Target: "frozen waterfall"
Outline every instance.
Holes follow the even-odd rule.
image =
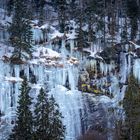
[[[53,71],[46,71],[48,74],[51,84],[52,88],[53,87],[50,93],[51,94],[53,95],[60,107],[60,111],[62,112],[63,118],[64,116],[63,122],[66,126],[66,140],[75,140],[76,138],[77,137],[81,135],[81,111],[83,110],[82,97],[82,93],[76,90],[76,83],[78,75],[77,70],[76,68],[72,66],[69,66],[63,69],[56,69]],[[67,78],[68,78],[69,86],[70,90],[68,90],[65,86],[66,81],[67,83]]]
[[[5,123],[9,123],[7,124],[11,125],[11,121],[15,118],[15,112],[17,105],[18,96],[21,83],[20,73],[23,69],[25,75],[27,75],[28,81],[30,78],[30,70],[36,76],[37,82],[32,88],[38,88],[38,85],[42,86],[46,84],[46,83],[49,84],[50,91],[49,93],[53,95],[60,107],[60,111],[61,111],[63,116],[64,116],[63,122],[66,126],[66,140],[75,140],[76,138],[77,137],[81,135],[81,111],[85,109],[83,109],[82,98],[82,93],[76,90],[76,87],[78,79],[78,68],[72,65],[66,65],[66,67],[62,68],[52,68],[48,69],[43,65],[28,64],[20,66],[21,65],[17,65],[11,66],[10,64],[6,64],[1,61],[0,66],[4,69],[0,69],[0,74],[1,72],[0,78],[1,82],[0,87],[0,102],[1,120],[0,124]],[[68,90],[66,87],[66,82],[69,86]],[[32,90],[32,92],[35,92],[35,90]],[[37,91],[36,89],[36,94],[37,94],[38,89]]]

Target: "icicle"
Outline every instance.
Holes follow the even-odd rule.
[[[63,62],[65,62],[66,58],[66,54],[65,43],[65,39],[62,39],[62,42],[61,53],[63,57]]]
[[[134,61],[133,70],[133,74],[135,77],[136,78],[137,78],[140,83],[140,59],[135,59]]]
[[[17,83],[19,82],[15,83],[15,107],[17,107],[17,103],[19,94],[19,83]],[[15,65],[15,76],[18,80],[20,71],[19,69],[19,65]]]
[[[113,65],[112,64],[108,64],[101,62],[100,63],[100,69],[103,75],[104,73],[106,76],[109,71],[110,73],[113,68]]]
[[[43,78],[46,78],[43,80],[47,82],[49,87],[51,88],[49,89],[53,89],[56,85],[57,83],[56,78],[57,80],[57,71],[54,67],[52,70],[47,70],[45,71],[46,75],[47,76]]]
[[[66,69],[64,67],[62,71],[63,71],[63,80],[62,85],[65,85],[67,76]]]
[[[94,47],[93,46],[93,42],[90,42],[90,49],[92,53]]]
[[[11,106],[11,88],[10,83],[7,83],[7,108],[8,110]]]
[[[33,39],[35,43],[40,43],[38,42],[43,41],[43,34],[42,30],[37,28],[34,28],[32,29],[33,33]]]
[[[39,80],[38,76],[39,72],[38,74],[38,65],[33,65],[33,73],[36,77],[36,79],[38,84],[38,78]]]
[[[128,58],[128,68],[127,70],[128,74],[127,72],[128,76],[131,71],[131,55],[128,54],[127,58],[128,56],[127,60]]]
[[[121,64],[121,68],[120,72],[121,76],[121,81],[120,79],[121,83],[125,83],[126,82],[127,74],[127,65],[126,54],[125,53],[121,53],[121,58],[120,56]]]
[[[52,46],[52,42],[50,40],[49,44],[49,48],[52,49],[53,47]]]
[[[104,72],[104,66],[103,62],[100,62],[100,68],[102,75]]]
[[[4,97],[5,90],[4,87],[4,83],[1,83],[0,94],[0,100],[1,102],[0,103],[1,107],[0,105],[1,113],[4,113],[5,111],[5,97],[4,99],[5,95]]]
[[[73,70],[71,65],[70,67],[69,65],[68,70],[69,83],[72,91],[75,90],[75,82]]]
[[[19,94],[19,91],[20,85],[18,81],[16,84],[15,82],[15,90],[14,88],[15,92],[15,107],[17,107],[17,103]]]
[[[25,67],[25,72],[24,72],[26,76],[28,81],[29,81],[30,76],[29,75],[29,67],[28,63]]]
[[[2,80],[4,78],[5,68],[3,61],[0,61],[0,79]]]
[[[38,75],[39,79],[38,79],[40,84],[43,84],[44,80],[44,69],[43,65],[39,65],[38,70]]]
[[[19,65],[15,65],[14,70],[16,79],[17,78],[19,78],[19,72],[20,74]]]
[[[73,56],[74,44],[74,39],[71,39],[70,42],[70,55]]]

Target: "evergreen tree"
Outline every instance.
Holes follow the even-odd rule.
[[[89,46],[88,41],[88,35],[87,30],[86,32],[83,28],[85,25],[85,13],[86,15],[85,11],[86,7],[85,9],[85,2],[83,0],[79,1],[81,2],[78,8],[77,9],[77,15],[76,20],[78,27],[76,31],[77,35],[77,43],[78,51],[79,49],[82,53],[82,58],[83,56],[83,48],[88,47]]]
[[[49,135],[48,139],[49,138],[48,140],[63,140],[65,135],[64,136],[65,132],[65,127],[62,123],[62,118],[63,118],[61,113],[59,111],[59,107],[55,100],[53,96],[51,96],[49,100],[50,108],[49,118],[50,118],[49,122],[50,122],[49,128],[50,132],[49,130]]]
[[[98,3],[97,0],[87,0],[85,3],[85,7],[84,5],[85,9],[84,11],[85,15],[85,22],[87,23],[88,27],[88,42],[91,48],[92,51],[93,46],[92,46],[94,41],[95,41],[96,38],[94,32],[95,34],[95,30],[93,28],[93,23],[94,25],[97,21],[96,22],[97,17],[96,19],[95,15],[97,12],[97,8],[98,10],[99,5],[97,6]],[[98,13],[99,15],[99,12]]]
[[[80,20],[78,22],[79,26],[76,31],[77,35],[77,43],[78,51],[79,49],[82,53],[83,52],[83,48],[84,48],[88,47],[87,40],[88,42],[87,37],[87,32],[83,30],[83,24],[82,17],[81,17],[77,20]]]
[[[67,14],[68,6],[67,8],[68,5],[67,0],[51,0],[50,5],[54,8],[58,15],[58,19],[60,30],[59,28],[60,32],[64,33],[66,25]]]
[[[132,41],[135,37],[136,39],[136,35],[138,28],[138,21],[137,21],[139,17],[139,7],[137,3],[137,0],[128,0],[127,3],[127,14],[130,19],[131,31],[131,39]]]
[[[48,116],[49,110],[49,105],[47,93],[46,95],[44,91],[42,87],[40,91],[40,92],[37,98],[37,103],[35,105],[34,115],[35,114],[34,120],[35,134],[34,132],[35,139],[40,140],[40,139],[45,140],[47,135],[48,135],[49,130],[48,125],[49,127],[49,120]]]
[[[65,128],[62,123],[61,118],[62,120],[62,116],[60,112],[59,111],[58,105],[56,103],[53,97],[49,98],[48,99],[48,95],[44,92],[43,88],[41,88],[40,92],[37,98],[37,102],[35,106],[35,112],[34,110],[35,116],[34,121],[35,131],[34,136],[36,140],[60,140],[64,139],[64,136]]]
[[[10,39],[10,41],[13,47],[14,47],[14,50],[11,61],[12,60],[16,59],[19,60],[25,58],[31,58],[32,38],[32,34],[30,22],[31,22],[31,14],[30,9],[30,5],[29,1],[23,0],[14,0],[14,6],[13,10],[14,12],[13,16],[13,20],[9,29]]]
[[[24,78],[24,80],[21,86],[21,95],[20,93],[19,98],[17,110],[16,115],[17,113],[17,117],[14,128],[13,127],[12,134],[10,136],[9,140],[32,140],[33,136],[32,138],[33,130],[33,121],[32,112],[30,110],[30,106],[32,102],[31,101],[31,97],[29,95],[30,87],[28,85],[27,78]]]
[[[139,140],[140,138],[140,108],[139,110],[140,104],[140,96],[139,85],[136,79],[131,75],[129,79],[129,82],[128,87],[126,91],[125,97],[123,103],[124,108],[125,110],[126,116],[125,121],[122,128],[122,135],[121,139],[126,140]]]
[[[72,20],[76,18],[77,14],[77,7],[78,3],[77,5],[77,0],[72,0],[68,2],[68,11],[69,19]]]
[[[38,15],[39,21],[39,25],[42,25],[45,19],[45,9],[44,9],[46,2],[45,0],[40,0],[36,2],[36,4]]]
[[[12,10],[13,12],[14,0],[9,0],[7,3],[7,9],[8,15],[11,15]]]

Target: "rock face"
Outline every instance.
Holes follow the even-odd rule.
[[[106,63],[110,63],[111,60],[113,60],[118,63],[119,59],[119,55],[122,50],[121,46],[120,45],[116,45],[118,46],[108,47],[105,49],[100,53],[101,57],[105,60]]]
[[[88,91],[87,86],[88,85],[90,81],[89,74],[86,70],[82,70],[79,75],[78,82],[78,88],[80,91],[84,91],[87,92]]]
[[[86,70],[82,70],[80,73],[79,78],[80,81],[85,83],[88,82],[89,82],[89,74]]]
[[[140,48],[138,48],[135,50],[137,57],[140,57]]]

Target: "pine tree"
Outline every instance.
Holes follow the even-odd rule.
[[[77,15],[76,20],[78,27],[76,31],[77,35],[77,44],[78,50],[82,52],[82,58],[83,56],[83,48],[88,47],[89,46],[88,41],[88,37],[87,39],[88,35],[87,33],[83,28],[85,25],[85,2],[82,0],[80,0],[80,4],[78,8],[77,7],[77,11],[78,15],[77,13],[78,17]]]
[[[13,10],[14,12],[13,16],[13,20],[10,27],[9,26],[10,41],[14,49],[13,56],[12,54],[11,60],[22,60],[23,58],[28,59],[26,58],[31,58],[31,54],[32,50],[31,51],[32,45],[32,34],[30,22],[31,22],[31,14],[29,6],[31,4],[25,0],[14,0],[14,6]]]
[[[130,19],[131,31],[131,40],[135,39],[136,38],[136,34],[138,29],[138,25],[139,13],[139,7],[137,3],[137,0],[128,0],[127,3],[127,14]]]
[[[85,4],[85,11],[84,12],[86,16],[85,19],[86,23],[87,21],[88,29],[88,42],[90,43],[91,51],[92,49],[93,45],[92,47],[94,40],[95,42],[96,36],[95,38],[94,32],[95,32],[93,28],[93,25],[96,21],[95,13],[97,13],[97,1],[95,0],[87,0]],[[99,12],[98,13],[99,15]]]
[[[59,111],[59,107],[55,100],[53,96],[51,96],[49,100],[50,108],[49,118],[50,118],[49,122],[50,122],[49,128],[50,132],[49,130],[49,135],[48,140],[63,140],[64,138],[65,131],[65,127],[62,123],[62,118],[63,118],[61,113]]]
[[[30,87],[28,85],[27,78],[25,77],[23,82],[21,86],[21,94],[19,95],[19,99],[18,103],[17,112],[16,110],[17,117],[14,128],[13,127],[12,134],[10,136],[9,140],[32,140],[33,128],[33,121],[32,112],[30,110],[30,106],[32,102],[31,101],[31,97],[29,95]]]
[[[11,15],[12,11],[13,11],[14,1],[15,0],[9,0],[7,3],[7,9],[8,15]]]
[[[37,7],[38,15],[39,21],[39,25],[42,25],[45,19],[44,20],[45,16],[45,10],[44,9],[46,2],[45,0],[39,0],[36,5]]]
[[[55,101],[53,97],[49,98],[47,94],[44,91],[42,87],[40,91],[40,92],[37,98],[37,104],[36,102],[35,108],[34,115],[35,113],[34,124],[35,129],[34,138],[36,140],[60,140],[64,139],[64,133],[65,129],[61,121],[62,117],[62,116],[58,109],[59,109],[58,106]]]
[[[123,104],[125,111],[126,116],[125,121],[122,128],[122,133],[123,131],[121,139],[126,140],[124,139],[129,140],[139,140],[140,138],[140,111],[139,106],[140,108],[140,96],[139,85],[137,81],[134,77],[134,76],[131,75],[129,79],[129,82],[128,87],[126,91],[125,97],[123,103]]]
[[[77,7],[78,3],[77,5],[77,0],[72,0],[68,2],[68,11],[69,19],[72,20],[76,18],[77,14]]]
[[[48,116],[49,110],[49,105],[47,93],[46,95],[43,89],[44,88],[41,88],[40,92],[37,98],[37,103],[35,105],[34,115],[35,114],[34,120],[35,134],[34,132],[35,139],[41,140],[45,140],[46,136],[47,137],[49,130],[48,125],[49,127],[49,120]]]
[[[59,28],[60,32],[64,33],[66,25],[67,14],[68,6],[67,8],[68,5],[67,0],[51,0],[50,4],[55,10],[58,14],[58,19],[60,30]]]

